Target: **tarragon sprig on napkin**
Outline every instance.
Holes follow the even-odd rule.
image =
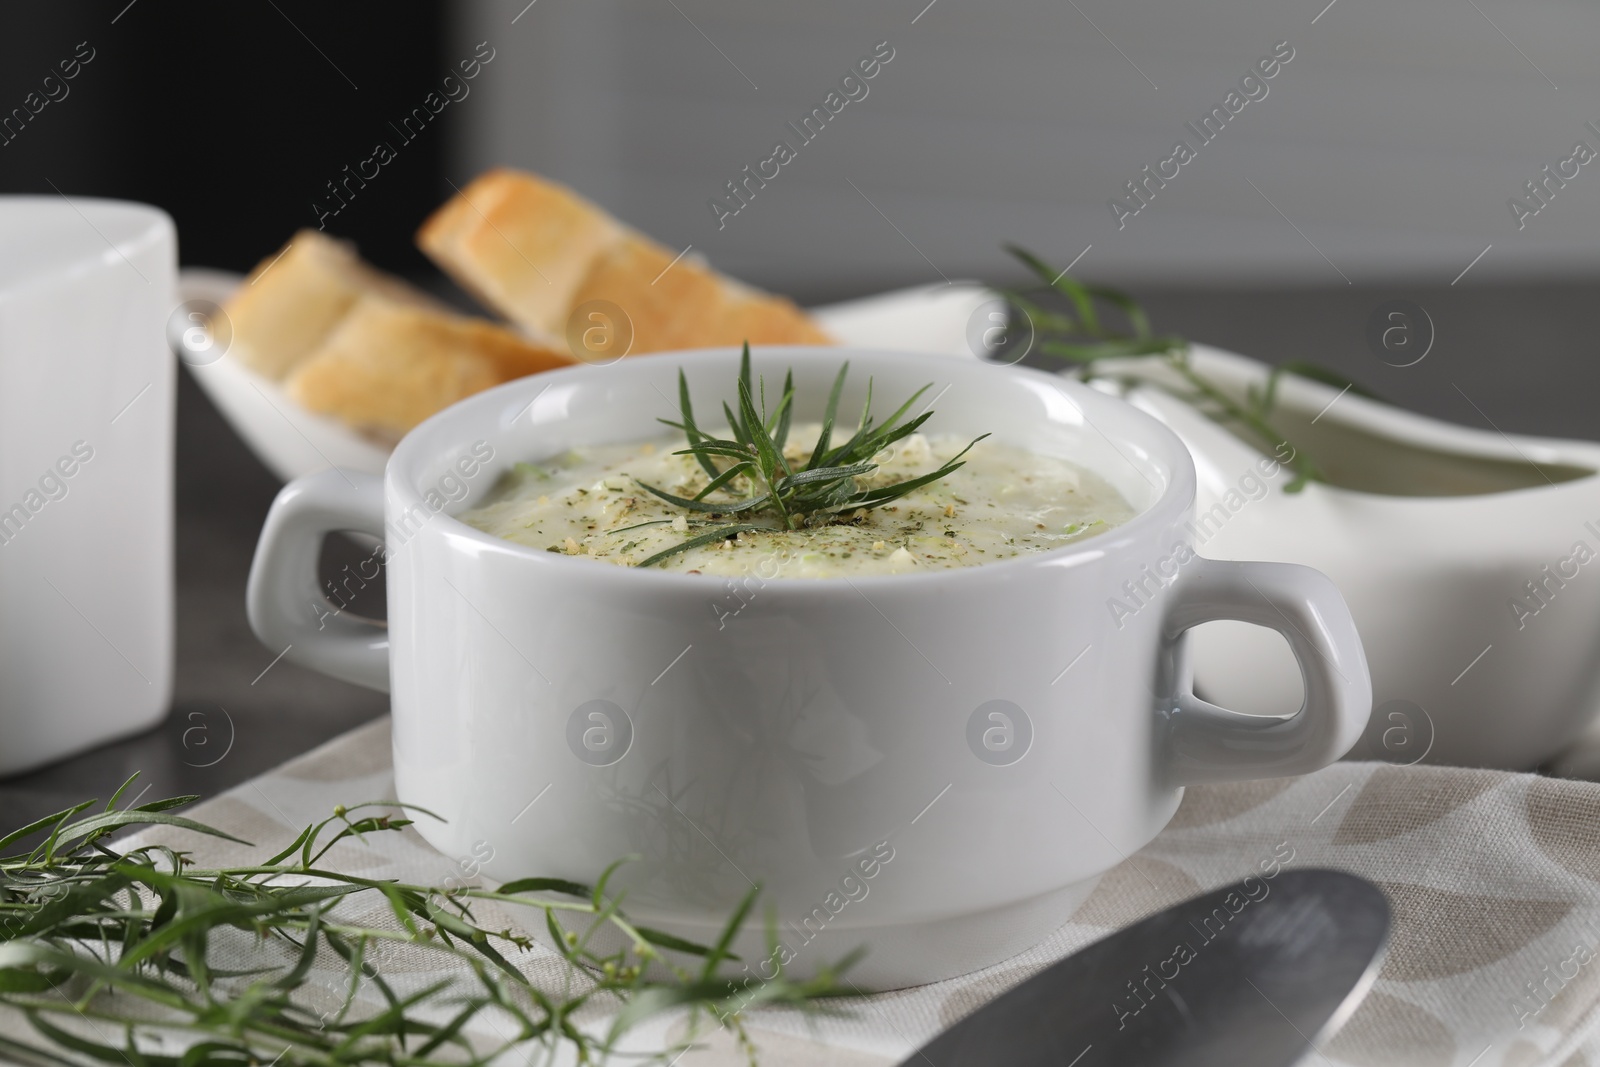
[[[851,960],[808,982],[726,977],[721,968],[756,899],[755,889],[738,903],[714,946],[695,944],[632,922],[608,889],[615,863],[591,886],[557,878],[521,878],[492,889],[408,884],[342,872],[326,861],[341,841],[409,827],[411,806],[382,802],[335,808],[334,816],[305,828],[288,847],[255,864],[201,868],[184,852],[154,844],[119,852],[107,845],[108,835],[138,825],[165,825],[242,844],[238,837],[167,810],[195,800],[187,795],[118,811],[125,784],[100,813],[84,814],[95,802],[79,804],[0,837],[0,1007],[21,1013],[40,1040],[0,1032],[0,1059],[43,1067],[101,1062],[139,1067],[334,1067],[553,1061],[561,1047],[585,1064],[603,1061],[630,1027],[665,1010],[688,1008],[698,1018],[710,1013],[744,1038],[738,1012],[757,1003],[808,1007],[837,992],[832,977]],[[535,947],[528,935],[484,925],[474,912],[489,906],[526,911],[541,920],[568,971],[562,980],[535,982],[515,961]],[[419,987],[385,972],[397,950],[408,953],[407,979],[424,970],[444,975]],[[43,836],[37,847],[9,856],[4,850]],[[663,950],[700,960],[694,968],[677,964]],[[681,1045],[645,1062],[665,1063],[683,1050]],[[622,949],[598,948],[607,933]],[[366,917],[374,904],[391,922]]]

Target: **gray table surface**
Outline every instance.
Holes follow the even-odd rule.
[[[211,796],[386,711],[388,698],[279,661],[256,641],[244,619],[243,589],[260,524],[278,486],[272,475],[252,456],[188,377],[181,374],[177,430],[177,667],[174,706],[156,729],[0,782],[0,826],[14,826],[89,797],[105,797],[135,770],[149,786],[148,798],[190,792]],[[1470,287],[1348,287],[1286,291],[1145,290],[1138,293],[1158,328],[1272,361],[1311,358],[1354,376],[1405,407],[1468,425],[1548,435],[1600,439],[1600,367],[1592,325],[1600,284],[1568,282],[1562,284]],[[1376,305],[1400,296],[1427,308],[1438,336],[1428,357],[1414,367],[1396,368],[1381,363],[1364,342],[1365,323]]]

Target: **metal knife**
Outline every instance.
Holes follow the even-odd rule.
[[[1332,870],[1307,869],[1257,877],[1185,901],[1087,947],[1014,988],[950,1028],[905,1060],[902,1067],[1288,1067],[1322,1046],[1366,994],[1386,948],[1391,914],[1381,890],[1363,878]]]

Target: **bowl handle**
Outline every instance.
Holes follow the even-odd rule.
[[[383,624],[341,612],[318,585],[317,568],[323,539],[332,532],[358,532],[384,538],[382,479],[366,473],[332,469],[292,481],[279,492],[267,516],[254,557],[247,585],[247,614],[254,633],[266,646],[293,662],[340,679],[380,691],[389,690],[387,629]],[[374,579],[385,550],[379,547],[374,554]]]
[[[1365,729],[1371,710],[1371,681],[1363,647],[1346,603],[1331,580],[1312,568],[1286,563],[1216,561],[1196,556],[1184,566],[1169,601],[1164,634],[1177,693],[1170,710],[1167,756],[1168,781],[1174,785],[1286,776],[1310,772],[1334,762],[1350,749]],[[1194,695],[1183,633],[1192,627],[1213,620],[1235,620],[1270,628],[1285,637],[1300,667],[1305,693],[1303,706],[1291,715],[1267,716],[1244,714],[1210,704]]]

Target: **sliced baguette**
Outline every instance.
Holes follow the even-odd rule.
[[[311,411],[334,416],[377,439],[391,443],[432,414],[468,396],[513,379],[574,363],[565,349],[534,344],[511,330],[485,321],[404,304],[374,293],[359,298],[326,340],[291,372],[285,384],[290,397]]]
[[[229,350],[233,357],[263,376],[279,381],[330,335],[357,300],[367,293],[377,293],[403,305],[443,308],[422,292],[362,262],[352,245],[314,230],[300,230],[281,251],[262,261],[224,307],[232,329],[233,339]]]
[[[619,307],[631,325],[632,341],[629,355],[719,343],[708,338],[721,316],[724,302],[722,282],[713,273],[685,259],[671,266],[673,253],[647,239],[630,236],[597,259],[574,294],[574,309],[595,302]]]
[[[558,337],[567,332],[568,318],[587,303],[599,300],[619,307],[632,325],[631,354],[738,342],[833,344],[832,339],[789,300],[757,291],[717,273],[693,257],[682,256],[631,230],[565,187],[530,174],[499,167],[479,177],[433,215],[417,233],[418,244],[445,272],[486,304],[536,338]]]
[[[478,177],[432,215],[417,233],[418,245],[481,302],[537,337],[560,336],[564,331],[573,296],[595,258],[623,239],[625,229],[607,214],[563,186],[506,168],[495,168]]]

